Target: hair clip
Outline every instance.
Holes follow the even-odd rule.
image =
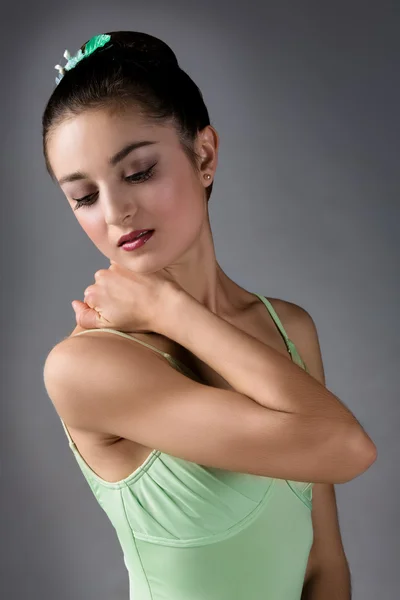
[[[71,57],[70,52],[66,49],[63,56],[67,60],[67,64],[64,66],[57,64],[54,68],[58,70],[59,74],[55,79],[57,86],[67,71],[75,67],[78,62],[87,57],[94,52],[97,48],[102,47],[111,39],[111,36],[107,34],[101,34],[93,37],[86,43],[84,52],[80,49],[75,56]]]

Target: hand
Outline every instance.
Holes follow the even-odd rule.
[[[159,314],[164,304],[171,294],[176,294],[183,289],[163,271],[145,275],[137,274],[111,260],[110,267],[106,269],[100,269],[94,274],[95,283],[87,287],[84,293],[84,303],[76,299],[71,303],[76,315],[77,324],[85,329],[100,328],[106,327],[128,332],[137,331],[158,331]]]

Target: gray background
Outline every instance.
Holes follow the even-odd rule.
[[[221,141],[219,164],[209,207],[218,260],[229,276],[250,291],[299,303],[312,315],[319,331],[328,387],[350,407],[378,447],[378,460],[364,475],[336,488],[342,536],[352,575],[355,600],[397,599],[399,579],[399,381],[399,132],[399,3],[382,1],[288,2],[160,1],[70,2],[8,3],[2,8],[0,50],[2,84],[1,91],[1,300],[2,383],[1,404],[1,597],[10,599],[119,600],[128,598],[128,577],[114,529],[93,496],[74,459],[58,417],[43,387],[42,368],[49,350],[76,325],[70,300],[82,298],[84,288],[92,283],[95,270],[109,266],[78,225],[65,197],[46,175],[41,147],[41,116],[66,47],[73,53],[90,37],[108,30],[129,29],[148,32],[165,40],[202,91]]]

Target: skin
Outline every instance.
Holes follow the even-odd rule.
[[[209,125],[198,136],[195,149],[201,158],[199,173],[195,170],[181,147],[174,125],[163,126],[150,124],[134,111],[117,114],[104,111],[86,111],[59,124],[49,139],[48,150],[50,163],[57,180],[78,170],[89,175],[86,179],[60,184],[72,210],[77,206],[74,199],[95,193],[93,205],[77,207],[74,213],[81,227],[103,255],[139,273],[151,273],[163,269],[187,292],[221,318],[232,318],[250,299],[254,303],[254,297],[238,286],[223,272],[216,259],[209,219],[205,188],[212,182],[217,165],[219,141],[217,131]],[[117,247],[117,240],[132,229],[156,229],[144,253],[129,252]],[[107,159],[127,144],[138,139],[158,142],[151,146],[142,147],[132,152],[115,166],[108,166]],[[157,161],[153,177],[141,183],[131,183],[124,178],[148,168]],[[210,180],[204,178],[205,173],[212,175]]]
[[[72,210],[76,207],[75,199],[94,193],[93,204],[73,211],[78,223],[103,255],[138,273],[151,273],[163,269],[188,293],[216,314],[286,354],[286,348],[260,301],[229,278],[222,270],[216,259],[205,190],[214,178],[218,159],[219,137],[213,126],[207,126],[197,137],[195,148],[200,157],[199,172],[195,170],[181,147],[173,125],[155,125],[148,122],[133,110],[118,114],[103,110],[86,112],[63,121],[52,133],[48,141],[49,161],[57,180],[76,171],[87,173],[86,179],[59,184]],[[331,597],[348,598],[350,581],[338,523],[334,485],[314,484],[312,515],[315,541],[308,562],[302,600]],[[294,341],[312,376],[325,384],[321,354],[316,329],[310,316],[300,306],[274,298],[273,303],[290,338]],[[119,237],[133,229],[156,229],[144,253],[127,252],[117,246]],[[108,165],[108,159],[128,143],[139,140],[151,140],[157,143],[134,150],[115,166]],[[156,161],[154,176],[142,183],[132,183],[124,178],[149,168]],[[214,385],[224,388],[224,381],[202,364],[199,370]],[[156,346],[165,351],[170,351],[171,340],[163,340],[158,336]],[[210,173],[211,179],[204,179],[204,173]],[[85,439],[81,436],[79,440],[85,448]],[[82,329],[76,326],[74,333]]]

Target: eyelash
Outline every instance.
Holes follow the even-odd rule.
[[[132,183],[141,183],[148,180],[153,176],[154,172],[154,168],[157,163],[154,163],[148,170],[137,173],[134,174],[125,178],[128,181]],[[76,203],[74,211],[83,206],[90,206],[95,201],[91,200],[87,200],[92,198],[96,194],[91,194],[79,199],[72,198]]]

